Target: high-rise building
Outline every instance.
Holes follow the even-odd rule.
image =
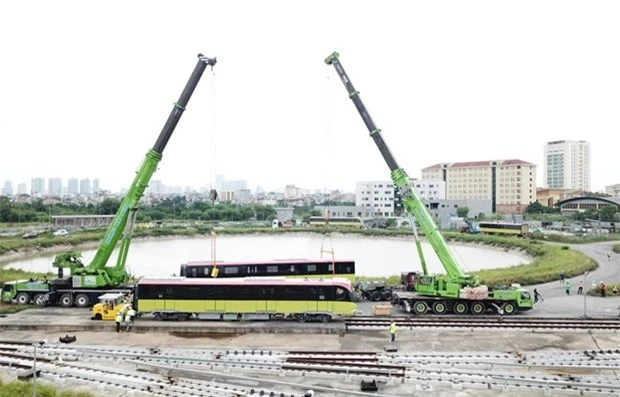
[[[68,194],[73,195],[78,194],[79,192],[79,182],[77,178],[72,178],[68,180],[67,191]]]
[[[0,194],[7,196],[11,196],[13,195],[13,191],[12,182],[10,181],[5,181],[4,184],[3,188],[1,189]]]
[[[96,193],[100,191],[100,185],[99,178],[98,180],[97,178],[93,180],[92,191],[94,193]]]
[[[45,180],[42,178],[32,178],[31,181],[31,194],[34,195],[41,195],[45,194]]]
[[[19,183],[17,187],[17,193],[21,195],[22,194],[27,194],[27,184],[25,183]]]
[[[62,194],[62,186],[63,188],[62,179],[60,178],[49,178],[48,181],[48,194],[51,196],[56,196],[60,197]]]
[[[422,179],[445,180],[446,200],[491,200],[492,212],[511,214],[524,212],[528,205],[536,201],[536,165],[520,160],[506,160],[467,162],[438,164],[422,169]]]
[[[91,187],[91,183],[90,179],[86,178],[80,180],[80,186],[79,193],[83,195],[90,195],[92,192]]]
[[[590,191],[591,179],[590,144],[586,141],[579,141],[561,140],[547,143],[544,148],[544,164],[543,181],[544,187],[549,188],[572,189],[579,190]]]

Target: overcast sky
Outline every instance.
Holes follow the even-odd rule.
[[[104,189],[128,187],[147,150],[151,148],[195,66],[197,52],[219,59],[216,67],[204,75],[165,152],[155,177],[168,185],[208,185],[221,173],[228,179],[246,179],[250,187],[281,188],[290,183],[302,188],[354,190],[356,180],[389,179],[389,171],[335,72],[323,59],[336,49],[344,67],[400,165],[413,177],[419,177],[421,169],[436,163],[518,158],[538,165],[538,186],[542,185],[543,146],[547,141],[571,139],[591,142],[593,190],[620,182],[617,174],[620,124],[620,2],[614,1],[351,1],[19,1],[0,3],[1,68],[0,81],[0,181],[29,182],[32,177],[99,178]]]

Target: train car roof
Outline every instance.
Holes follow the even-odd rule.
[[[340,286],[351,290],[351,284],[348,279],[339,277],[333,278],[302,278],[270,277],[256,277],[234,278],[198,278],[172,277],[160,278],[150,277],[148,278],[142,278],[137,284],[138,286],[143,285],[213,285],[289,285],[307,286],[309,285],[322,286]]]
[[[183,265],[190,266],[213,266],[214,264],[218,266],[245,265],[270,265],[286,263],[294,264],[315,263],[326,263],[333,262],[337,263],[350,262],[356,262],[352,259],[313,259],[295,258],[293,259],[277,259],[267,260],[245,261],[215,261],[210,260],[196,261],[189,261]]]

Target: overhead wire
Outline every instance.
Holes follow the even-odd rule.
[[[217,187],[217,123],[216,119],[217,111],[217,91],[215,73],[212,68],[211,72],[210,85],[210,118],[209,128],[210,138],[210,183],[209,198],[213,206],[218,198]],[[211,245],[211,256],[212,266],[211,277],[217,277],[219,272],[217,265],[216,247],[217,239],[217,235],[213,229],[210,233]]]
[[[324,190],[323,194],[326,201],[325,204],[324,218],[325,222],[320,254],[322,259],[324,254],[331,254],[332,266],[332,274],[335,275],[335,252],[333,246],[329,224],[329,220],[331,215],[329,196],[329,187],[330,170],[328,166],[332,164],[331,157],[331,148],[330,141],[332,125],[331,83],[329,75],[326,75],[324,86],[324,129],[323,146],[326,159],[323,163],[323,178]],[[330,248],[325,247],[327,238]]]

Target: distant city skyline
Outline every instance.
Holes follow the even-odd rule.
[[[267,191],[291,184],[310,189],[354,189],[355,181],[389,179],[389,170],[334,69],[323,62],[334,50],[340,52],[340,60],[400,167],[416,178],[423,168],[439,163],[519,159],[537,165],[539,184],[543,181],[543,145],[556,140],[588,140],[591,144],[591,190],[602,191],[606,185],[618,184],[616,135],[620,128],[617,110],[620,106],[620,52],[615,50],[620,32],[620,2],[607,0],[586,3],[573,0],[533,2],[464,1],[430,2],[340,2],[317,0],[292,6],[281,1],[183,2],[111,1],[104,8],[96,3],[73,0],[60,1],[1,2],[0,34],[4,39],[0,129],[4,140],[0,148],[0,181],[29,182],[33,177],[60,178],[98,176],[102,187],[114,191],[129,186],[146,153],[151,149],[194,68],[198,52],[218,59],[218,64],[205,72],[165,150],[154,179],[178,186],[213,184],[215,174],[225,174],[231,180],[247,180],[249,186],[263,185]],[[184,32],[182,40],[174,39],[174,32]]]

